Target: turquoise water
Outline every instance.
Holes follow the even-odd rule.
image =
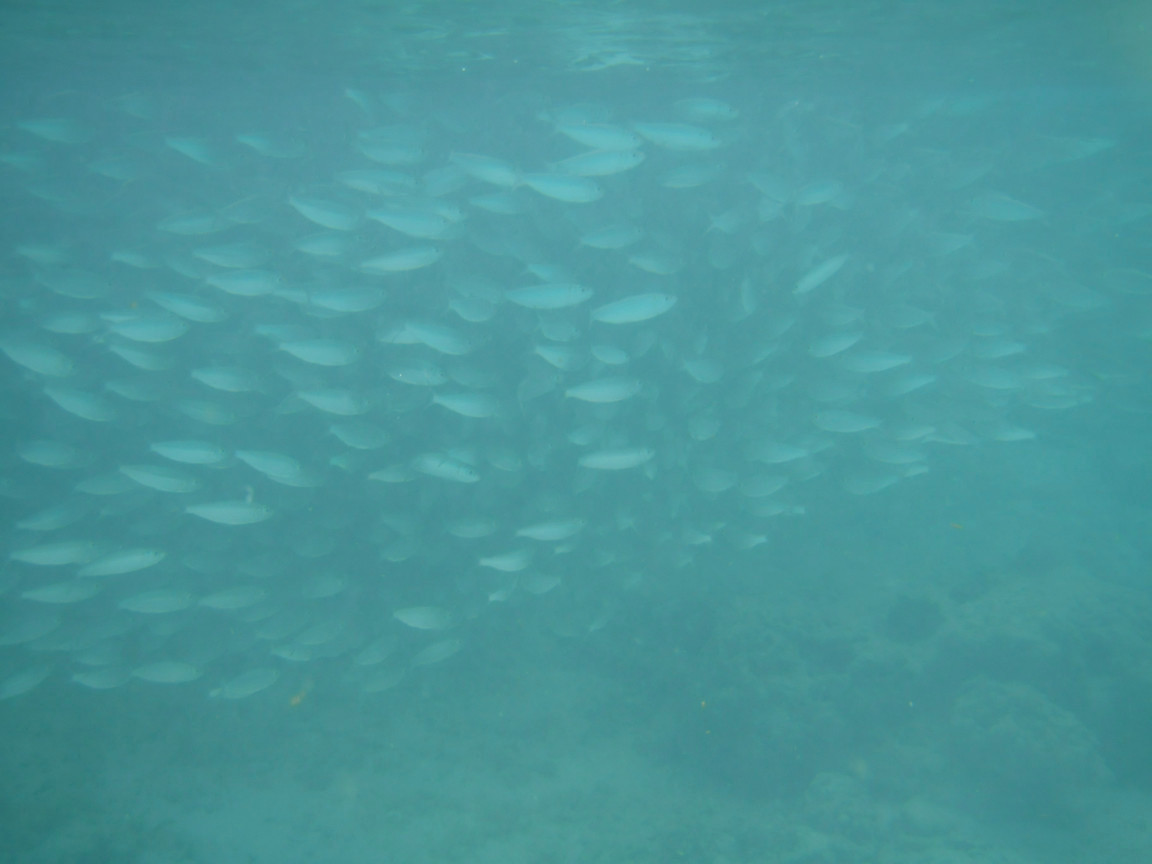
[[[621,862],[1145,862],[1152,847],[1149,656],[1149,346],[1152,342],[1147,11],[1128,5],[720,4],[298,4],[10,5],[0,15],[0,220],[3,566],[0,582],[0,857],[11,862]]]

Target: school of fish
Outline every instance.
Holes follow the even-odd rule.
[[[1070,347],[1077,322],[1152,292],[1149,276],[1130,270],[1095,279],[1062,263],[1062,243],[1111,229],[1089,202],[1077,210],[1036,190],[1111,157],[1118,141],[1043,129],[1013,142],[966,139],[971,123],[1008,108],[929,98],[901,117],[863,117],[849,105],[768,95],[740,100],[704,86],[662,102],[526,102],[451,112],[437,101],[350,87],[278,124],[272,111],[246,125],[237,111],[184,115],[159,92],[53,102],[5,124],[0,155],[9,220],[21,214],[4,266],[3,372],[7,511],[0,595],[0,698],[17,697],[51,681],[81,690],[181,685],[222,700],[298,692],[307,682],[377,694],[479,647],[485,628],[514,628],[529,615],[574,639],[617,625],[617,598],[641,585],[658,592],[662,571],[690,569],[705,546],[740,561],[771,553],[773,538],[797,520],[820,520],[828,500],[879,500],[949,467],[956,448],[1027,447],[1054,417],[1092,404],[1100,388]]]

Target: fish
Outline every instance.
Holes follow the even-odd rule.
[[[279,275],[271,271],[253,268],[249,269],[230,270],[206,276],[204,281],[210,286],[228,295],[249,298],[265,296],[277,291],[282,285]]]
[[[798,296],[807,294],[825,283],[840,271],[848,259],[848,254],[840,254],[827,259],[806,272],[796,283],[793,294]]]
[[[330,230],[345,232],[353,230],[360,223],[360,215],[354,209],[339,202],[305,195],[291,195],[288,199],[289,205],[310,222]]]
[[[555,167],[565,173],[583,177],[596,177],[616,175],[634,169],[644,162],[646,155],[642,150],[595,150],[568,157],[556,163]]]
[[[887,371],[911,363],[913,359],[911,355],[888,352],[874,352],[856,351],[841,355],[836,362],[843,368],[851,372],[868,374]]]
[[[519,572],[529,565],[533,557],[533,550],[529,548],[518,548],[506,552],[485,556],[481,556],[478,560],[479,566],[507,573]]]
[[[1009,223],[1030,221],[1042,218],[1045,214],[1044,211],[1030,204],[997,192],[984,192],[973,198],[968,205],[973,214],[988,221]]]
[[[587,520],[581,517],[571,517],[573,518],[558,519],[533,524],[522,527],[515,532],[515,536],[536,540],[542,542],[557,542],[569,539],[582,531],[587,526]]]
[[[445,383],[449,380],[440,367],[427,360],[409,362],[390,368],[387,373],[391,379],[400,383],[421,387],[437,387]]]
[[[634,132],[622,127],[604,123],[589,123],[560,121],[555,124],[556,131],[584,146],[600,151],[634,151],[642,144],[641,140]]]
[[[632,223],[611,223],[589,231],[581,236],[580,240],[581,246],[604,250],[617,250],[627,248],[640,241],[644,236],[643,229]]]
[[[442,213],[418,208],[403,208],[394,206],[370,209],[366,214],[368,218],[408,237],[429,240],[449,240],[459,235],[462,230],[457,219],[450,218]]]
[[[500,406],[498,400],[486,393],[474,392],[466,392],[452,393],[436,392],[432,398],[433,404],[439,405],[459,415],[476,419],[483,419],[493,417],[498,414]]]
[[[75,389],[56,386],[44,386],[43,393],[61,409],[68,414],[94,423],[110,423],[119,416],[115,407],[100,395]]]
[[[723,145],[721,139],[707,128],[685,123],[668,123],[640,122],[631,126],[641,136],[659,147],[675,151],[687,151],[696,152],[713,150]]]
[[[108,332],[134,342],[144,342],[152,344],[173,341],[188,332],[188,322],[176,316],[161,316],[152,313],[151,316],[132,316],[113,321],[108,327]]]
[[[0,701],[24,695],[37,687],[51,675],[52,665],[42,664],[21,671],[0,680]]]
[[[280,671],[274,668],[265,666],[251,669],[233,676],[222,682],[216,687],[209,691],[209,697],[230,700],[246,699],[273,686],[280,677]]]
[[[523,576],[518,580],[518,586],[528,593],[538,597],[557,589],[563,582],[563,578],[555,574],[530,573]]]
[[[85,564],[98,556],[98,547],[90,541],[76,540],[62,540],[15,550],[9,554],[9,558],[14,561],[40,567],[62,566],[76,563]]]
[[[413,460],[412,465],[413,469],[422,474],[444,480],[460,483],[477,483],[480,479],[480,475],[473,467],[450,457],[441,454],[429,453],[420,455]]]
[[[63,353],[47,345],[34,343],[14,336],[0,338],[0,350],[14,362],[34,373],[54,378],[63,378],[72,375],[75,367],[72,360]]]
[[[426,244],[399,248],[383,253],[360,263],[359,268],[361,272],[377,275],[385,275],[408,272],[425,268],[439,260],[443,254],[443,250],[436,246]]]
[[[195,604],[195,596],[190,592],[178,589],[159,589],[148,591],[140,592],[124,598],[117,603],[118,608],[132,612],[152,615],[159,614],[169,614],[187,609]]]
[[[567,308],[584,303],[592,297],[594,292],[591,288],[577,283],[553,283],[514,289],[505,292],[505,298],[519,306],[535,310],[550,310]]]
[[[599,200],[604,194],[603,188],[596,182],[584,176],[560,173],[556,174],[530,173],[521,176],[521,183],[544,196],[561,202],[586,204]]]
[[[367,412],[369,408],[369,403],[363,394],[340,388],[325,388],[323,389],[297,390],[294,396],[321,412],[342,417],[351,417],[358,416]]]
[[[34,589],[29,589],[21,592],[20,596],[24,599],[42,603],[57,604],[71,604],[87,600],[99,594],[103,589],[103,585],[99,581],[80,579],[73,579],[68,581],[46,584]]]
[[[228,455],[224,449],[214,443],[191,439],[155,442],[149,445],[149,449],[156,454],[175,462],[198,465],[211,465],[221,463]]]
[[[455,625],[455,617],[451,611],[442,608],[429,606],[399,608],[393,612],[393,618],[411,628],[422,630],[445,630]]]
[[[877,428],[882,424],[879,418],[844,410],[831,409],[817,412],[814,425],[823,430],[830,432],[851,434]]]
[[[490,156],[460,152],[453,152],[449,158],[451,162],[473,178],[502,188],[512,188],[520,184],[520,172],[516,167],[500,159]]]
[[[219,306],[208,303],[199,297],[176,293],[172,291],[150,291],[146,295],[149,300],[158,305],[161,309],[187,321],[193,321],[197,324],[216,324],[228,317],[228,313]]]
[[[117,576],[156,566],[167,557],[167,552],[152,548],[132,548],[121,550],[104,555],[86,564],[77,571],[76,575],[80,577],[94,577]]]
[[[164,684],[176,684],[189,683],[199,679],[203,674],[203,670],[194,664],[176,660],[148,662],[131,670],[131,676],[138,679],[149,683]]]
[[[280,453],[268,451],[237,450],[234,454],[235,458],[272,480],[285,486],[308,487],[319,484],[318,478],[293,457]]]
[[[740,115],[740,110],[727,102],[717,99],[705,97],[687,97],[676,101],[673,106],[689,120],[700,122],[729,121],[737,119]]]
[[[111,690],[125,685],[131,679],[131,670],[115,666],[82,670],[73,674],[70,679],[74,683],[93,690]]]
[[[461,356],[470,353],[475,347],[471,340],[449,325],[423,320],[405,320],[399,329],[381,336],[380,341],[401,344],[421,344],[439,353],[451,356]]]
[[[0,647],[7,647],[33,644],[56,632],[60,628],[62,621],[58,615],[52,614],[24,616],[0,630]]]
[[[809,345],[808,352],[812,357],[823,358],[835,356],[850,348],[858,342],[863,336],[862,331],[848,331],[829,334],[814,341]]]
[[[625,297],[594,309],[591,314],[591,319],[596,322],[618,325],[641,323],[663,315],[672,309],[679,300],[675,295],[663,293],[645,293]]]
[[[586,402],[605,404],[620,402],[630,398],[640,392],[642,388],[641,382],[637,379],[624,377],[609,377],[586,382],[570,387],[565,390],[566,397]]]
[[[458,653],[464,645],[463,640],[455,638],[450,638],[431,643],[413,656],[411,662],[412,666],[417,667],[426,666],[442,662]]]
[[[266,505],[245,500],[225,500],[192,505],[185,508],[185,512],[216,524],[235,526],[255,524],[266,520],[273,515],[272,509]]]
[[[235,611],[255,606],[269,599],[270,593],[265,587],[254,585],[239,585],[221,589],[199,598],[197,602],[201,606],[220,611]]]
[[[344,314],[359,314],[378,308],[386,302],[386,293],[374,286],[363,285],[344,287],[324,287],[310,290],[308,294],[308,303],[316,308]]]
[[[631,469],[646,464],[656,456],[653,449],[646,447],[627,447],[598,450],[581,455],[577,461],[580,466],[595,470],[606,470],[610,471]]]
[[[245,393],[260,390],[260,377],[251,371],[235,367],[201,367],[191,370],[190,375],[193,379],[212,389],[232,393]]]
[[[357,360],[360,352],[355,344],[333,339],[313,339],[280,342],[278,349],[304,362],[319,366],[340,367],[349,365]]]

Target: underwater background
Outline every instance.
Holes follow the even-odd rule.
[[[0,514],[0,858],[13,864],[403,862],[780,864],[1146,862],[1152,854],[1152,62],[1149,3],[655,2],[59,2],[8,2],[0,11]]]

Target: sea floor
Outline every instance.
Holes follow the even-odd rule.
[[[5,718],[4,781],[5,860],[17,864],[128,862],[143,864],[279,864],[417,862],[526,864],[700,862],[873,862],[1046,864],[1083,859],[1088,848],[1110,862],[1142,862],[1152,850],[1152,802],[1142,793],[1111,788],[1067,825],[979,817],[942,786],[902,798],[876,787],[863,762],[820,774],[795,795],[757,795],[732,788],[677,759],[660,730],[668,728],[661,718],[644,718],[618,686],[572,664],[517,675],[515,669],[467,689],[462,670],[446,666],[421,681],[357,703],[326,702],[320,685],[306,696],[226,704],[176,696],[158,706],[155,692],[131,688],[78,701],[75,691],[47,689],[19,708],[29,725],[17,727],[10,704]]]

